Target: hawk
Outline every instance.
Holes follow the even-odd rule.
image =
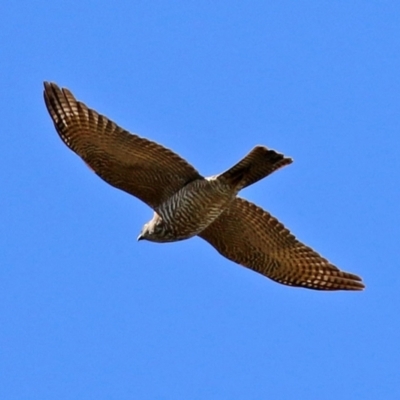
[[[300,242],[275,218],[258,206],[238,196],[240,190],[255,183],[282,167],[292,163],[292,159],[263,146],[257,146],[234,166],[221,174],[205,178],[185,160],[170,150],[154,142],[130,133],[76,99],[68,89],[60,88],[54,83],[44,82],[44,100],[57,132],[65,144],[73,151],[100,177],[111,185],[140,199],[154,210],[153,218],[143,227],[138,239],[161,243],[183,240],[197,235],[211,244],[221,254],[230,260],[255,271],[281,284],[319,290],[362,290],[364,286],[359,276],[340,270],[309,247]]]

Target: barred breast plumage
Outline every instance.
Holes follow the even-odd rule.
[[[155,210],[159,217],[158,221],[164,225],[164,233],[166,241],[171,241],[170,238],[177,240],[183,240],[194,236],[201,232],[215,220],[223,211],[227,209],[230,203],[235,197],[237,193],[237,186],[233,184],[229,184],[224,178],[210,178],[208,179],[199,179],[186,185],[180,190],[157,208]],[[162,241],[162,238],[157,238],[157,242]]]

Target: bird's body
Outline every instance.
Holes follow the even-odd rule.
[[[146,239],[158,242],[165,242],[176,241],[190,238],[198,234],[218,218],[221,213],[228,208],[231,201],[235,198],[237,190],[226,182],[217,178],[200,178],[186,185],[158,207],[155,210],[157,223],[164,227],[161,234],[153,236],[147,236]]]
[[[171,151],[155,143],[123,130],[110,120],[75,99],[70,92],[51,83],[45,83],[45,102],[58,133],[67,146],[76,153],[106,182],[137,197],[154,209],[154,217],[144,226],[139,238],[161,243],[183,240],[198,235],[212,245],[225,257],[283,284],[321,290],[362,290],[364,286],[360,278],[356,275],[340,270],[307,246],[298,241],[283,225],[263,209],[237,196],[240,190],[254,183],[280,168],[291,163],[291,159],[263,146],[257,146],[234,166],[221,174],[206,178],[202,176],[187,162]]]

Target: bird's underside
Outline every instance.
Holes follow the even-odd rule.
[[[140,237],[151,241],[164,242],[185,239],[196,234],[211,244],[223,256],[282,284],[320,290],[362,290],[364,286],[360,277],[340,270],[307,246],[298,241],[283,225],[262,208],[236,196],[241,189],[254,183],[280,168],[291,163],[291,159],[262,146],[257,146],[233,167],[221,174],[211,178],[205,178],[193,167],[178,155],[158,144],[130,133],[75,99],[67,89],[61,89],[53,83],[45,83],[44,94],[45,103],[59,135],[66,145],[83,159],[95,173],[108,183],[139,198],[155,210],[155,217],[144,228]]]

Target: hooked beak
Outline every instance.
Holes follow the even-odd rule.
[[[143,234],[141,232],[137,238],[137,241],[143,240],[145,238],[141,235]]]

